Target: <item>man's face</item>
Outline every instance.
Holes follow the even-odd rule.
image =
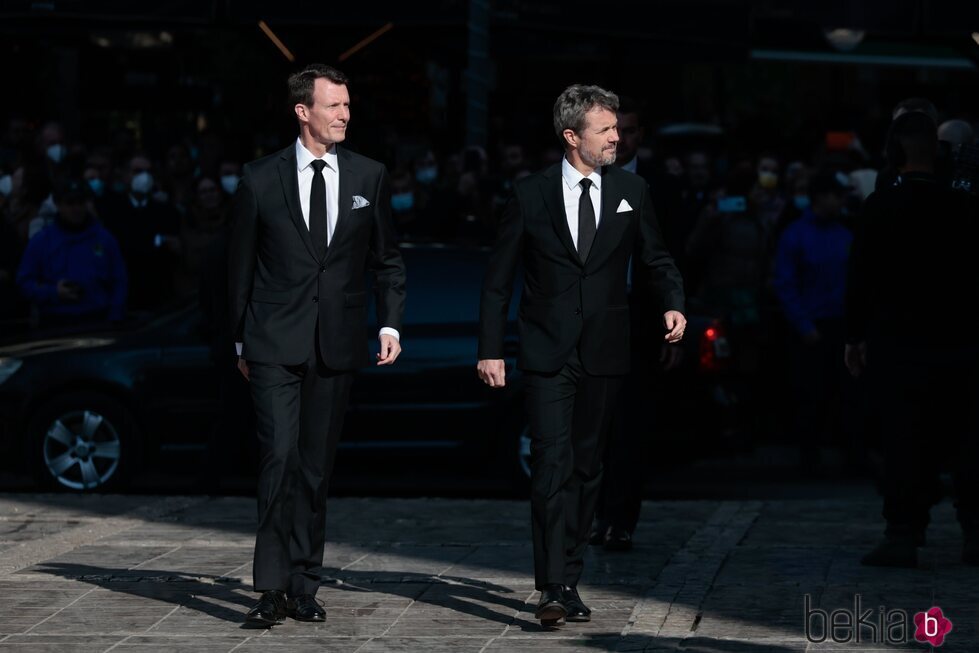
[[[200,206],[205,209],[214,209],[220,206],[222,199],[221,191],[217,184],[212,180],[208,178],[202,178],[197,186],[197,198]]]
[[[152,172],[152,165],[150,160],[141,156],[136,156],[131,159],[129,164],[128,177],[130,181],[138,174],[145,172]]]
[[[617,155],[616,164],[621,165],[627,163],[636,157],[643,136],[642,129],[639,124],[639,118],[637,113],[618,113],[618,133],[620,138],[617,149]]]
[[[57,123],[48,123],[42,130],[40,137],[42,147],[47,147],[55,144],[64,143],[65,139],[63,128]]]
[[[585,114],[585,123],[580,133],[576,134],[577,138],[577,149],[582,160],[591,167],[596,168],[614,163],[616,159],[616,151],[619,138],[617,127],[617,118],[615,113],[603,107],[595,107]]]
[[[96,178],[103,180],[108,180],[111,174],[111,161],[106,157],[98,154],[88,157],[86,162],[85,179]],[[91,176],[89,176],[89,171],[92,171]]]
[[[296,113],[302,123],[307,126],[310,134],[317,142],[327,146],[341,142],[345,139],[346,128],[350,118],[350,99],[346,85],[338,85],[324,78],[316,78],[314,85],[312,106],[296,105]]]
[[[818,216],[828,219],[834,219],[840,217],[845,198],[843,191],[830,191],[816,194],[812,199],[814,210]]]
[[[508,145],[504,147],[503,156],[503,166],[506,172],[510,174],[514,174],[524,166],[524,156],[523,147],[519,145]]]
[[[771,157],[764,157],[759,160],[758,167],[758,172],[778,175],[779,171],[779,165],[778,161]]]
[[[57,207],[60,218],[66,223],[73,226],[84,224],[87,219],[87,205],[84,198],[76,196],[63,198],[57,202]]]

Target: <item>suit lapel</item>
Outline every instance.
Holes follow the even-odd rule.
[[[307,250],[314,259],[318,258],[307,226],[302,216],[298,182],[297,162],[294,144],[282,151],[278,165],[279,174],[286,203],[293,222]]]
[[[349,220],[352,207],[352,199],[353,177],[356,173],[356,168],[352,162],[352,158],[345,149],[336,145],[337,154],[339,183],[338,184],[338,209],[337,220],[326,258],[329,259],[331,252],[335,249],[334,245],[338,243],[338,239],[345,230],[346,225]]]
[[[564,202],[564,197],[562,185],[564,183],[561,173],[561,164],[555,164],[543,173],[543,182],[541,188],[545,205],[551,217],[556,234],[575,262],[581,264],[580,258],[573,241],[568,225]]]

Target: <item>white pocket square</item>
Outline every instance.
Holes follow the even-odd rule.
[[[629,203],[624,199],[622,199],[615,213],[621,213],[626,212],[634,210]]]
[[[352,210],[359,209],[370,205],[370,203],[367,199],[363,197],[358,195],[354,195],[353,198]]]

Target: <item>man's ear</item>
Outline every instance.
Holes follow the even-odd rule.
[[[295,114],[300,121],[304,122],[308,122],[309,118],[308,107],[302,103],[297,103],[294,107]]]
[[[561,133],[564,139],[566,144],[572,147],[577,148],[579,143],[579,139],[577,134],[571,129],[566,129]]]

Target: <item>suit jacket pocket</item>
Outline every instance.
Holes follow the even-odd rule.
[[[355,293],[344,293],[344,307],[352,307],[363,306],[366,304],[367,294],[366,292],[359,292]]]
[[[255,302],[277,304],[288,304],[290,299],[288,291],[276,291],[257,287],[253,287],[251,295],[251,301]]]

